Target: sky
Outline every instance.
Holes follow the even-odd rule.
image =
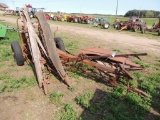
[[[55,12],[59,11],[69,13],[85,13],[89,14],[91,13],[106,14],[110,14],[114,15],[116,14],[116,10],[117,0],[0,0],[0,3],[4,3],[8,5],[10,9],[14,9],[14,11],[16,7],[24,7],[25,4],[30,4],[35,8],[45,8],[45,11],[48,12]],[[160,0],[118,0],[118,15],[123,15],[129,10],[137,9],[138,10],[153,10],[160,11]]]

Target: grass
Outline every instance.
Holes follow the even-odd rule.
[[[78,104],[82,105],[82,107],[89,108],[90,106],[89,101],[93,96],[95,94],[91,93],[85,93],[81,95],[80,96],[75,98],[75,100],[77,103]]]
[[[62,104],[62,100],[61,99],[64,95],[60,93],[56,93],[54,92],[49,95],[50,103],[59,105]]]
[[[74,108],[73,104],[69,103],[71,104],[67,104],[65,105],[63,110],[62,111],[62,112],[60,120],[83,120],[81,118],[77,118],[77,114],[75,109]]]
[[[13,78],[7,77],[7,79],[3,80],[2,84],[0,84],[0,93],[7,92],[13,92],[15,90],[19,89],[23,89],[30,86],[34,86],[36,82],[35,78],[33,77],[29,78],[25,76],[24,77],[17,79],[18,78]]]

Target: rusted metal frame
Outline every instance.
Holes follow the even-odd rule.
[[[24,30],[25,32],[23,25],[20,31],[20,26],[19,28],[20,24],[19,26],[19,20],[22,19],[21,23],[22,22],[25,24],[24,20],[24,16],[22,10],[20,13],[21,16],[17,18],[16,23],[17,27],[17,31],[20,39],[20,44],[23,56],[25,59],[27,63],[28,64],[32,63],[31,62],[28,57],[27,52],[27,50],[25,46],[24,39],[25,39],[23,35],[24,32],[25,34]],[[25,26],[25,25],[24,25],[24,26]]]
[[[110,80],[105,77],[104,79],[104,76],[102,76],[96,72],[94,73],[91,71],[87,69],[77,68],[77,65],[76,67],[72,66],[74,67],[70,66],[72,67],[66,66],[67,70],[69,71],[73,70],[83,73],[83,75],[87,75],[87,77],[90,76],[88,77],[93,77],[93,79],[97,78],[95,79],[101,79],[106,82],[109,82],[109,84],[111,80]],[[96,68],[95,70],[97,70]]]
[[[94,73],[88,69],[85,69],[82,65],[81,67],[77,66],[79,67],[75,66],[71,66],[70,65],[69,70],[74,70],[84,73],[86,75],[91,76],[98,79],[101,79],[106,82],[111,84],[112,86],[116,86],[117,85],[116,78],[106,71],[101,70],[97,69],[99,68],[93,67],[93,69],[95,72]],[[86,63],[81,63],[83,64],[84,64]],[[78,62],[80,63],[82,62]]]
[[[145,96],[149,98],[152,96],[143,91],[139,89],[135,88],[130,88],[130,87],[126,90],[135,92],[142,96]]]
[[[28,39],[27,40],[30,51],[32,57],[32,61],[34,65],[34,69],[35,69],[39,85],[39,87],[43,87],[41,86],[46,87],[44,86],[43,85],[44,77],[43,68],[44,66],[41,62],[42,57],[39,49],[38,44],[36,40],[38,38],[34,37],[36,36],[36,33],[34,33],[34,29],[31,22],[29,17],[28,12],[26,9],[26,7],[23,12],[24,12],[26,23],[27,25],[25,29],[26,29],[29,35]],[[33,59],[33,55],[35,55],[38,57],[36,58],[41,61],[38,62],[34,57]],[[39,50],[37,52],[39,53],[37,53],[38,55],[35,54],[35,49]],[[32,38],[32,42],[30,42],[30,37]],[[33,47],[33,51],[32,49]]]
[[[135,92],[139,94],[144,95],[148,97],[149,95],[146,93],[136,88],[132,89],[134,88],[130,88],[129,81],[129,80],[134,78],[131,76],[130,75],[123,67],[121,64],[117,63],[116,62],[117,66],[115,64],[114,66],[116,67],[116,71],[118,72],[104,72],[104,70],[103,69],[99,69],[99,67],[95,67],[95,63],[90,62],[92,61],[86,60],[81,60],[84,62],[81,64],[86,64],[93,67],[95,71],[96,70],[99,71],[99,76],[96,75],[98,74],[94,75],[96,74],[91,74],[91,72],[87,72],[86,70],[77,68],[75,67],[74,68],[70,66],[70,68],[69,66],[70,70],[72,69],[80,71],[81,72],[88,75],[95,77],[99,79],[99,78],[104,79],[102,80],[108,82],[113,86],[120,85],[117,82],[117,81],[120,76],[124,76],[126,79],[126,84],[127,90],[129,90]],[[115,77],[109,74],[110,73],[116,74],[115,75]],[[107,75],[110,79],[107,79],[106,76]],[[81,63],[79,60],[78,63]],[[105,78],[104,76],[103,74],[105,74]],[[144,55],[143,53],[142,55]]]
[[[62,65],[61,66],[61,62],[59,60],[59,55],[58,55],[54,40],[53,35],[52,37],[50,28],[46,29],[48,25],[49,28],[48,22],[47,24],[45,17],[44,19],[44,17],[43,12],[37,12],[36,15],[37,18],[41,28],[43,29],[43,35],[45,39],[46,46],[47,46],[46,50],[50,58],[49,59],[51,62],[52,60],[52,63],[55,68],[62,79],[63,80],[65,81],[68,86],[70,86],[70,82],[69,81],[68,76],[65,72]],[[54,58],[53,56],[54,54]]]
[[[117,54],[113,57],[128,57],[132,56],[133,57],[137,57],[139,60],[139,56],[146,56],[148,54],[146,53],[140,53],[136,54]]]
[[[113,68],[110,68],[104,65],[105,64],[102,65],[98,63],[87,60],[82,60],[77,63],[82,63],[82,67],[83,71],[84,69],[83,65],[86,64],[94,68],[94,70],[100,71],[99,72],[102,79],[102,75],[104,79],[104,77],[101,73],[105,74],[106,75],[110,77],[108,78],[112,78],[112,80],[114,79],[114,85],[113,82],[113,81],[110,80],[104,80],[107,81],[111,81],[112,83],[112,85],[116,86],[115,85],[116,83],[115,79],[117,79],[113,77],[115,76],[112,76],[108,73],[113,73],[114,75],[115,70],[114,72]],[[79,65],[77,69],[79,70]]]

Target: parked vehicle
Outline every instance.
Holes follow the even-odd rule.
[[[145,33],[145,32],[147,28],[146,22],[145,24],[141,19],[140,19],[134,16],[132,17],[130,17],[128,21],[123,21],[115,22],[113,25],[115,26],[113,27],[120,31],[124,30],[125,29],[131,30],[135,32],[138,30],[142,31],[141,32],[141,33]]]
[[[92,22],[93,21],[93,17],[91,16],[79,16],[78,19],[79,24],[80,23],[84,23],[88,24]]]
[[[67,22],[72,22],[77,23],[78,21],[78,19],[79,17],[75,15],[71,15],[67,17]]]
[[[93,26],[97,27],[100,26],[104,29],[108,29],[110,25],[107,19],[108,18],[94,18],[93,21]]]
[[[54,21],[67,21],[68,15],[64,13],[61,13],[59,10],[57,13],[53,18]]]
[[[154,23],[153,24],[151,29],[147,29],[147,31],[152,32],[158,32],[158,36],[160,36],[160,14],[159,17],[158,15],[159,21]]]

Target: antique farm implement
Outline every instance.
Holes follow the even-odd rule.
[[[152,32],[158,32],[158,36],[160,36],[160,14],[158,17],[159,20],[157,22],[153,23],[152,28],[151,29],[147,29],[147,31]]]
[[[147,27],[146,23],[142,22],[139,18],[135,17],[130,17],[128,21],[119,21],[114,23],[114,28],[119,29],[117,30],[121,31],[125,29],[131,30],[135,32],[138,30],[142,31],[141,32],[141,33],[145,33],[145,32],[147,28]]]
[[[12,50],[14,54],[15,61],[17,62],[17,65],[24,65],[24,59],[30,64],[32,65],[35,71],[39,85],[39,87],[43,87],[46,95],[47,92],[48,77],[46,73],[46,69],[49,73],[56,72],[67,85],[71,86],[68,76],[64,69],[69,70],[76,70],[77,72],[81,72],[91,78],[96,79],[102,80],[114,86],[119,85],[118,82],[119,78],[124,77],[126,81],[126,86],[127,90],[134,91],[142,95],[148,96],[146,93],[136,88],[131,88],[128,81],[134,78],[127,71],[140,70],[143,68],[141,66],[134,63],[128,60],[129,57],[136,57],[140,59],[139,56],[147,55],[146,53],[134,54],[116,54],[101,48],[93,48],[85,49],[80,51],[75,55],[69,53],[65,49],[63,42],[60,38],[53,38],[50,27],[46,20],[43,12],[37,12],[35,15],[38,21],[38,27],[34,28],[26,8],[21,10],[20,17],[17,21],[17,23],[21,42],[20,46],[16,40],[11,43]],[[21,18],[23,23],[22,26],[19,23]]]

